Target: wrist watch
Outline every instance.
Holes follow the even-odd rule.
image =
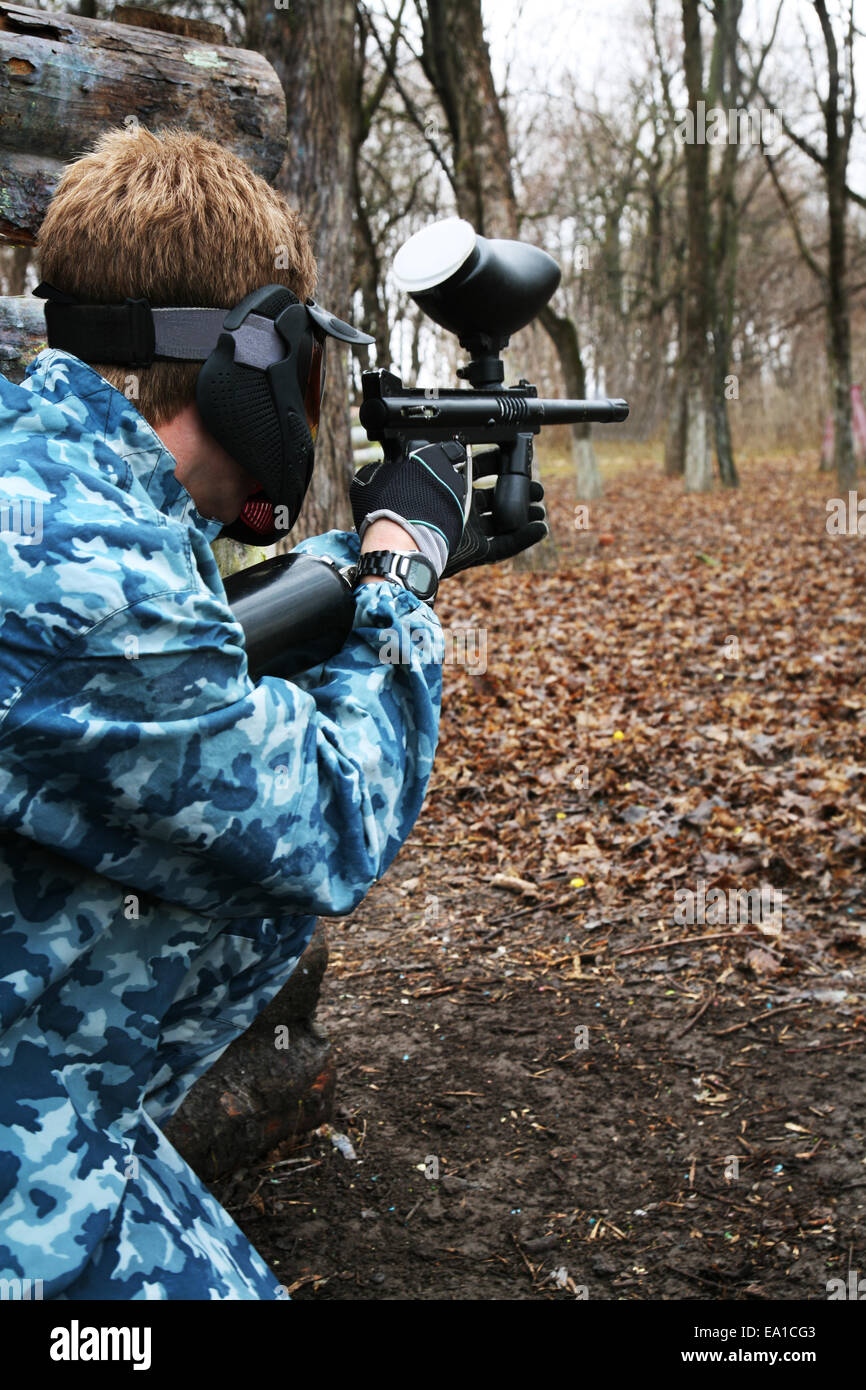
[[[356,582],[365,577],[376,577],[398,583],[424,601],[432,605],[438,589],[438,579],[435,569],[428,559],[420,552],[370,551],[361,554],[357,568]]]

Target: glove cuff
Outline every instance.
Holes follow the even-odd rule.
[[[406,531],[414,542],[419,552],[423,554],[435,569],[437,577],[440,579],[448,558],[448,549],[442,536],[431,529],[418,523],[411,523],[391,510],[378,510],[366,516],[358,533],[361,542],[369,525],[375,520],[384,519],[393,521]]]

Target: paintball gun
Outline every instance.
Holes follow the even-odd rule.
[[[521,242],[484,238],[462,219],[450,218],[422,229],[399,248],[393,267],[394,280],[432,320],[456,336],[470,360],[456,372],[469,388],[405,388],[400,377],[383,369],[363,372],[360,419],[370,441],[380,444],[387,459],[403,456],[421,444],[456,438],[466,449],[467,512],[472,497],[472,446],[494,447],[502,454],[494,495],[494,521],[499,532],[514,531],[528,516],[534,438],[544,424],[624,421],[629,407],[622,399],[544,400],[526,379],[506,388],[501,354],[513,334],[533,320],[558,287],[561,272],[555,260],[541,249]],[[281,555],[229,578],[224,582],[229,601],[244,630],[251,678],[267,674],[291,677],[339,652],[351,629],[354,612],[352,574],[314,556]]]

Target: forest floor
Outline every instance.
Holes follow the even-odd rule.
[[[740,491],[689,498],[655,466],[615,466],[585,528],[575,528],[573,479],[565,468],[545,478],[561,564],[540,574],[477,571],[444,585],[438,615],[454,635],[434,778],[418,824],[387,875],[352,916],[328,923],[331,957],[318,1016],[337,1052],[336,1128],[354,1148],[319,1135],[213,1187],[296,1300],[827,1299],[829,1279],[866,1276],[866,909],[863,881],[866,745],[866,539],[828,536],[825,505],[835,486],[808,455],[746,462]],[[737,921],[731,892],[765,886],[762,920]]]

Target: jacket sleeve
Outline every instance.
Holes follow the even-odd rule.
[[[116,882],[122,891],[146,894],[221,917],[294,913],[337,915],[350,911],[388,867],[418,816],[431,772],[437,739],[441,694],[442,630],[430,607],[387,582],[364,585],[358,590],[354,628],[341,652],[297,683],[267,676],[254,686],[248,678],[242,633],[222,595],[200,577],[190,588],[155,594],[123,606],[54,655],[24,688],[0,727],[0,801],[3,825]],[[357,537],[334,532],[305,546],[349,564],[357,555]]]

